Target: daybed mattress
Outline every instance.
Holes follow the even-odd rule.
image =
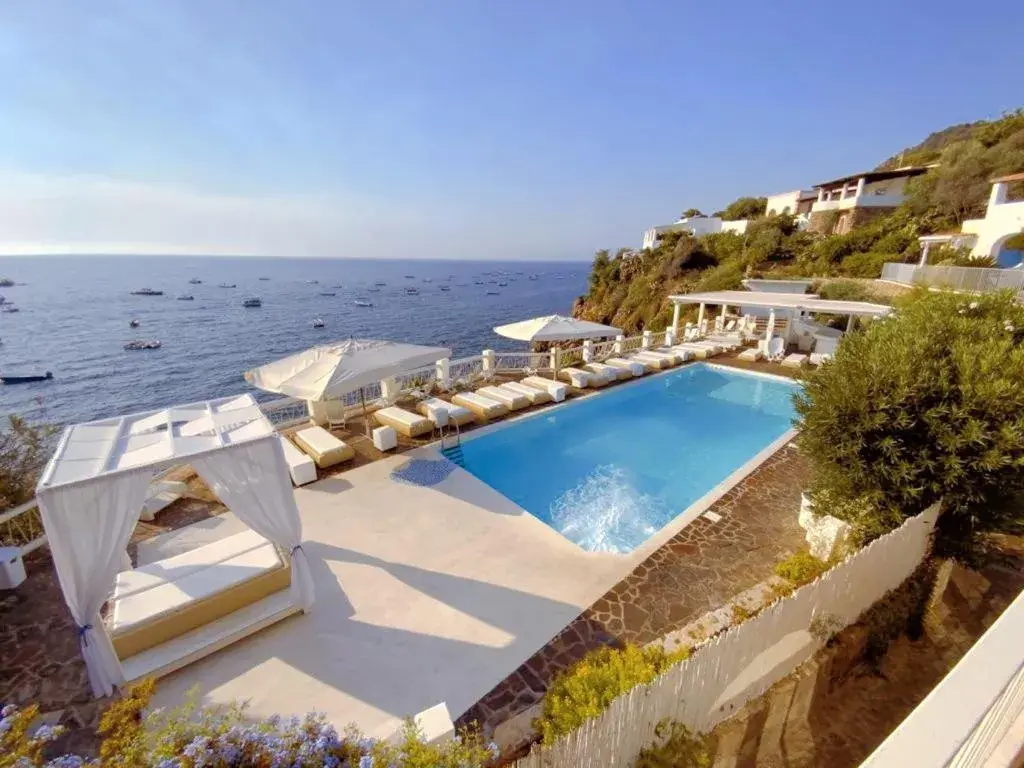
[[[456,404],[462,406],[474,412],[477,416],[485,421],[491,418],[499,417],[505,415],[509,410],[500,402],[487,397],[472,393],[467,392],[457,394],[451,399]]]
[[[354,457],[355,453],[354,449],[321,427],[316,426],[303,429],[295,433],[293,437],[297,445],[301,448],[314,460],[318,467],[325,468],[338,464]]]
[[[164,560],[118,574],[113,595],[110,600],[109,625],[115,650],[124,659],[203,626],[289,586],[291,570],[282,560],[273,544],[252,531],[246,531]]]
[[[486,386],[477,390],[477,394],[497,401],[501,403],[511,410],[520,410],[526,408],[530,405],[530,401],[524,395],[495,386]]]
[[[556,402],[560,402],[564,401],[566,394],[566,389],[565,385],[559,382],[537,376],[529,376],[521,380],[520,384],[526,386],[548,392]]]
[[[500,385],[501,389],[526,397],[532,405],[536,405],[551,402],[553,398],[552,394],[545,389],[536,388],[517,382],[510,382]]]
[[[447,412],[449,424],[454,423],[462,426],[474,420],[474,414],[466,408],[455,405],[439,398],[429,398],[420,402],[417,407],[420,412],[430,420],[430,410],[443,411]]]
[[[374,412],[374,417],[380,424],[391,427],[406,437],[416,437],[433,431],[433,424],[429,419],[395,406],[389,406]]]

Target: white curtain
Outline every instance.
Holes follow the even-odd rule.
[[[112,694],[114,687],[125,683],[121,665],[102,623],[100,611],[111,591],[144,502],[153,472],[148,470],[97,478],[83,484],[39,491],[37,497],[54,564],[66,602],[77,626],[81,648],[93,693],[97,697]]]
[[[256,532],[291,555],[291,589],[294,602],[307,611],[314,603],[314,586],[308,560],[301,547],[302,535],[301,523],[281,443],[275,435],[267,439],[235,446],[191,460],[192,466],[221,501],[240,519]]]

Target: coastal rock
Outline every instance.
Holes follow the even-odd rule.
[[[815,514],[813,503],[806,494],[802,494],[799,516],[799,525],[806,531],[806,540],[809,546],[810,554],[822,560],[828,560],[837,546],[845,542],[850,532],[850,524],[837,518],[824,514]]]

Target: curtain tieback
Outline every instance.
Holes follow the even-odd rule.
[[[87,632],[93,628],[91,624],[86,624],[84,625],[80,625],[76,627],[76,630],[79,638],[82,643],[87,646],[88,645]]]

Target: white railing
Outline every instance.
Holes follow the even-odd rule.
[[[450,380],[454,385],[470,383],[475,380],[482,377],[483,373],[483,355],[476,355],[450,361],[449,366],[449,376]]]
[[[635,336],[627,337],[622,342],[622,346],[623,352],[635,351],[641,349],[643,345],[643,335],[637,335]]]
[[[437,380],[437,369],[436,364],[432,364],[396,376],[395,379],[401,392],[428,391],[432,389]]]
[[[346,408],[361,406],[364,399],[368,405],[378,400],[382,397],[382,382],[373,382],[357,390],[347,393],[339,398]]]
[[[16,546],[20,548],[23,556],[46,544],[47,538],[43,528],[37,502],[34,498],[29,501],[0,513],[0,546]]]
[[[961,768],[1016,765],[1015,760],[1024,748],[1024,731],[1013,728],[1014,724],[1024,713],[1024,592],[1022,592],[948,674],[889,736],[862,765],[872,768],[893,768],[911,765],[946,766]]]
[[[261,403],[260,408],[276,429],[281,429],[308,421],[310,416],[306,400],[289,397],[285,397]]]
[[[593,360],[596,361],[602,361],[615,356],[615,341],[607,341],[594,344],[592,348]]]
[[[692,655],[648,684],[639,686],[617,698],[605,712],[549,746],[538,747],[514,765],[518,768],[548,768],[552,766],[572,766],[576,768],[630,768],[642,749],[656,741],[655,730],[662,720],[671,719],[701,734],[710,730],[812,656],[828,639],[818,628],[825,626],[836,632],[854,622],[865,610],[907,579],[927,554],[938,509],[936,505],[855,553],[811,583],[699,647]],[[940,765],[932,762],[911,761],[903,765]]]
[[[559,368],[575,366],[583,361],[583,346],[577,347],[559,348]]]
[[[547,367],[550,363],[550,355],[546,353],[520,352],[495,352],[495,371],[533,371]]]
[[[932,265],[920,266],[908,264],[887,263],[883,266],[882,279],[909,285],[917,285],[969,292],[989,292],[1007,289],[1018,291],[1024,290],[1024,269],[1004,269],[973,267]]]

